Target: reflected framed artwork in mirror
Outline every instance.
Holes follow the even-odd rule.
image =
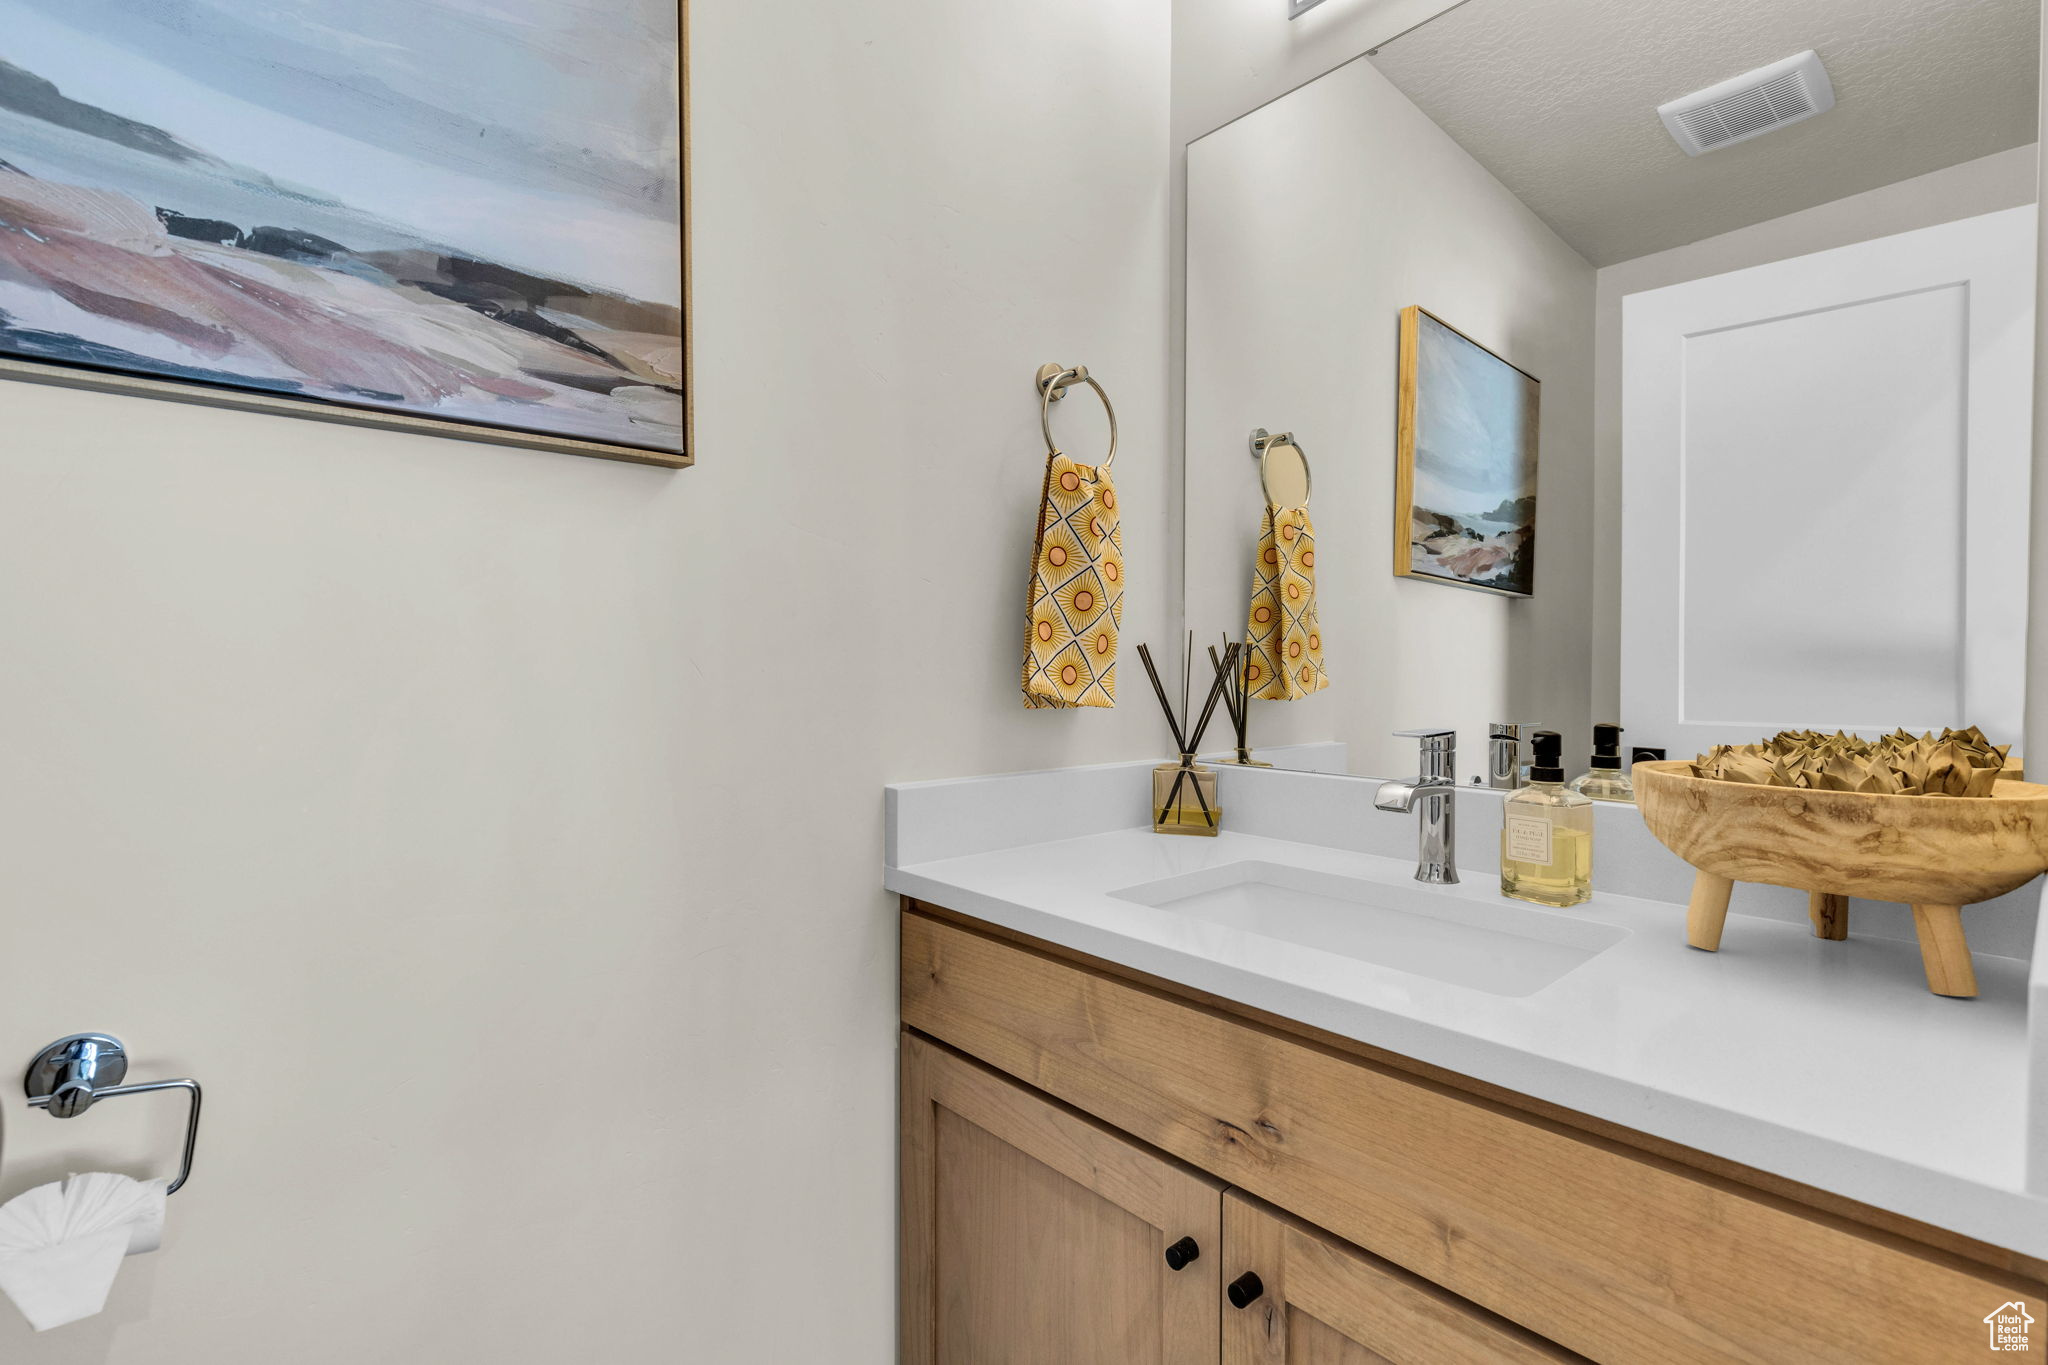
[[[1420,307],[1409,306],[1400,315],[1395,511],[1395,573],[1521,597],[1533,595],[1540,382]]]

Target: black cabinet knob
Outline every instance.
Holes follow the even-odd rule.
[[[1260,1277],[1254,1272],[1248,1271],[1227,1285],[1226,1292],[1229,1301],[1234,1308],[1244,1309],[1261,1297],[1265,1291]]]
[[[1200,1252],[1198,1243],[1191,1237],[1183,1237],[1165,1249],[1165,1261],[1171,1270],[1180,1271],[1199,1258]]]

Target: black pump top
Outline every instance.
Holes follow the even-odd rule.
[[[1618,723],[1607,722],[1596,724],[1593,729],[1594,747],[1589,766],[1595,769],[1619,770],[1622,765],[1620,755],[1620,737],[1624,729]]]
[[[1530,771],[1531,782],[1563,782],[1564,774],[1561,764],[1561,737],[1556,731],[1537,731],[1533,738],[1533,760]]]

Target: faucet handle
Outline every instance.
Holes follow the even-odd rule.
[[[1451,747],[1455,745],[1456,729],[1427,727],[1395,731],[1395,737],[1416,739],[1422,742],[1425,747]]]
[[[1455,729],[1430,727],[1395,732],[1398,738],[1412,738],[1419,741],[1419,778],[1447,781],[1454,780],[1456,759],[1456,733]]]

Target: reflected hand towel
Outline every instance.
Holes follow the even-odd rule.
[[[1264,516],[1255,561],[1248,625],[1244,682],[1247,696],[1272,700],[1298,699],[1328,686],[1315,598],[1313,528],[1306,507],[1268,508]]]

